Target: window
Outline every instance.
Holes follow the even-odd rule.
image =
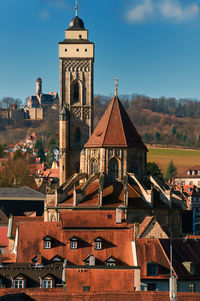
[[[71,241],[70,244],[70,249],[77,249],[77,241]]]
[[[25,288],[25,281],[24,277],[20,276],[16,277],[13,281],[13,287],[16,288]]]
[[[106,265],[109,266],[116,266],[116,261],[112,256],[110,257],[106,260]]]
[[[197,264],[193,263],[191,263],[190,266],[190,272],[192,276],[197,276]]]
[[[95,242],[95,250],[101,250],[102,248],[102,242]]]
[[[117,179],[118,179],[119,175],[119,169],[118,162],[116,158],[112,158],[109,162],[109,176],[111,181],[113,181]]]
[[[77,52],[79,52],[79,49],[76,49]]]
[[[147,276],[156,276],[158,274],[157,267],[157,263],[147,263]]]
[[[76,145],[80,145],[81,141],[81,133],[79,128],[76,129],[75,137],[76,141]]]
[[[95,174],[98,173],[98,163],[96,159],[93,159],[91,163],[91,174]]]
[[[87,49],[85,49],[85,52],[87,52]]]
[[[74,86],[74,101],[79,101],[79,85],[77,81]]]
[[[196,284],[193,283],[189,284],[189,292],[193,292],[191,293],[195,292],[195,285]]]
[[[148,289],[148,291],[156,291],[157,289],[156,283],[149,283],[147,287]]]
[[[52,282],[54,281],[50,280],[45,280],[44,278],[42,287],[45,288],[52,288]]]
[[[79,39],[82,39],[82,35],[79,35]]]
[[[83,291],[90,291],[90,286],[83,286]]]
[[[65,49],[65,52],[67,52],[67,49]]]
[[[14,288],[24,288],[24,280],[14,280]]]
[[[112,214],[108,214],[107,217],[108,219],[112,219]]]
[[[44,243],[44,249],[51,249],[51,241],[49,240],[45,240]]]

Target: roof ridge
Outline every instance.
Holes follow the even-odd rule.
[[[120,101],[118,97],[119,96],[114,96],[117,98],[117,102],[118,106],[117,105],[118,108],[120,119],[122,129],[124,138],[127,146],[128,146],[127,139],[125,132],[124,127],[122,120],[121,109],[120,111],[120,106],[119,106],[121,102]]]
[[[178,276],[174,268],[173,267],[173,266],[170,261],[162,245],[160,241],[161,240],[157,238],[159,244],[168,262],[170,267],[172,267],[172,269],[174,273],[175,274],[177,279],[178,279]]]
[[[107,132],[110,121],[111,118],[114,105],[114,103],[115,97],[114,97],[108,107],[111,106],[111,109],[108,121],[107,123],[105,132],[102,145],[104,144]]]

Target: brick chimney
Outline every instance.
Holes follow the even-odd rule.
[[[37,266],[41,266],[42,264],[42,256],[40,252],[37,254]]]

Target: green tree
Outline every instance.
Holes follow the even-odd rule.
[[[23,157],[23,154],[21,150],[19,149],[15,151],[14,154],[14,159],[21,158]]]
[[[172,135],[175,135],[177,131],[176,128],[176,126],[173,126],[171,131]]]
[[[169,162],[169,163],[167,168],[165,172],[165,179],[166,181],[170,181],[171,183],[172,178],[176,176],[177,172],[177,168],[174,164],[172,160]]]
[[[157,143],[160,142],[160,134],[157,130],[154,135],[155,139]]]
[[[37,139],[35,145],[36,150],[37,148],[37,157],[41,159],[40,160],[41,162],[45,162],[46,160],[46,158],[44,150],[43,144],[41,140],[42,139]]]
[[[150,175],[156,176],[157,178],[163,181],[164,180],[163,177],[162,173],[160,169],[156,163],[154,162],[148,162],[147,165],[147,174]]]
[[[49,167],[50,169],[54,160],[54,156],[53,151],[54,145],[53,145],[51,146],[50,146],[48,150],[46,159],[47,163],[47,164]]]
[[[0,145],[0,158],[2,158],[4,154],[4,147],[1,143]]]

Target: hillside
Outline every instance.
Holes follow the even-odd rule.
[[[178,170],[178,174],[189,168],[195,165],[200,165],[200,150],[188,150],[174,149],[158,148],[148,147],[149,152],[148,153],[147,158],[148,162],[155,162],[160,168],[162,172],[164,172],[170,161],[173,160],[173,161],[176,166]]]
[[[162,98],[154,99],[144,96],[133,95],[131,96],[120,96],[120,99],[128,112],[130,117],[143,139],[144,143],[154,145],[160,145],[166,147],[170,147],[177,146],[189,148],[200,148],[200,102],[187,99],[183,100],[176,100],[172,98],[168,99]],[[45,148],[48,144],[49,139],[53,136],[58,142],[58,112],[54,110],[48,110],[43,121],[15,120],[11,125],[5,125],[0,119],[0,143],[9,145],[19,141],[32,132],[35,131],[42,140]],[[103,114],[111,99],[111,97],[107,97],[100,95],[96,95],[94,103],[94,124],[95,126]]]

